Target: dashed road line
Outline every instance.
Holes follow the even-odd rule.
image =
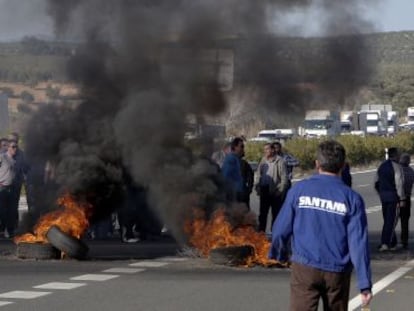
[[[142,261],[138,262],[129,264],[129,266],[136,267],[146,267],[155,268],[164,266],[169,264],[168,262],[164,262],[150,261]]]
[[[368,214],[381,211],[382,209],[381,205],[375,205],[377,206],[373,206],[366,208],[366,214]]]
[[[373,295],[377,294],[389,285],[410,271],[414,268],[414,260],[412,260],[408,262],[403,266],[399,268],[374,284],[372,289]],[[358,308],[361,304],[361,299],[359,295],[350,300],[348,306],[349,311],[352,311]]]
[[[374,185],[370,184],[362,184],[360,185],[356,185],[355,188],[360,188],[372,186]]]
[[[50,292],[30,291],[21,291],[15,290],[17,291],[12,291],[0,294],[0,298],[4,298],[24,299],[31,299],[38,298],[52,293]]]
[[[190,258],[178,257],[160,257],[162,258],[158,258],[158,260],[170,262],[182,262],[190,260],[188,259]]]
[[[187,261],[189,258],[175,257],[161,257],[159,261],[145,260],[129,264],[129,266],[139,268],[119,267],[114,267],[101,271],[105,274],[87,274],[71,277],[70,280],[77,281],[94,281],[98,282],[110,280],[119,277],[119,274],[132,274],[145,271],[147,270],[142,268],[156,268],[165,266],[173,262]],[[33,299],[51,294],[54,292],[34,291],[21,291],[17,290],[4,293],[0,293],[0,298],[13,299]],[[88,283],[68,282],[51,282],[34,286],[32,287],[35,289],[62,290],[70,290],[88,285]],[[0,301],[0,307],[15,303],[10,301]],[[120,273],[118,274],[106,274],[107,273]]]
[[[70,278],[70,280],[79,281],[96,281],[100,282],[101,281],[105,281],[119,277],[119,275],[103,274],[86,274],[82,275]]]
[[[33,286],[33,288],[40,289],[52,289],[63,290],[68,290],[78,288],[87,285],[86,283],[77,283],[59,282],[49,282],[51,283],[40,284],[42,285]]]
[[[101,272],[108,273],[115,273],[128,274],[132,274],[145,271],[145,269],[133,268],[113,267],[115,268],[106,269],[108,270],[104,270]]]

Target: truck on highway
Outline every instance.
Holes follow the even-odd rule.
[[[354,112],[352,111],[341,111],[340,114],[341,133],[342,134],[347,134],[352,132],[353,130],[353,122]]]
[[[340,115],[338,111],[324,110],[308,110],[305,115],[305,119],[302,126],[301,130],[301,134],[306,137],[312,138],[313,137],[333,137],[339,135],[341,130]]]
[[[402,124],[400,124],[399,128],[404,130],[408,130],[412,131],[414,128],[414,107],[408,107],[407,110],[407,122]]]
[[[407,123],[411,123],[414,124],[414,107],[408,107],[407,110]]]
[[[296,131],[293,129],[285,128],[287,129],[273,129],[263,130],[259,131],[257,137],[252,138],[248,141],[263,142],[269,142],[285,140],[292,138],[296,135]]]
[[[388,121],[388,112],[392,111],[392,105],[372,104],[365,104],[367,105],[362,105],[358,115],[357,121],[355,125],[358,129],[368,135],[376,135],[383,136],[387,135],[388,131],[387,127]]]
[[[358,114],[358,130],[362,131],[368,135],[376,135],[383,136],[387,134],[386,120],[386,112],[378,111],[360,111]]]
[[[397,111],[387,111],[387,135],[391,136],[396,134],[397,133],[399,128],[398,121],[398,115]]]

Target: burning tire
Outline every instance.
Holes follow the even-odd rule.
[[[241,246],[235,246],[223,247],[215,248],[210,251],[209,256],[210,261],[215,264],[228,265],[242,265],[246,263],[248,258],[254,255],[254,247],[247,245]]]
[[[47,233],[46,237],[52,245],[66,254],[70,257],[77,259],[85,259],[89,249],[88,249],[87,245],[80,240],[73,237],[65,233],[60,229],[56,226],[52,226]]]
[[[21,242],[17,244],[16,251],[16,257],[23,259],[43,259],[41,260],[50,259],[59,259],[61,256],[61,252],[50,244],[48,243],[35,243]]]

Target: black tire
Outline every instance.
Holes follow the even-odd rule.
[[[212,263],[216,264],[227,265],[242,265],[246,263],[248,258],[254,255],[254,247],[247,245],[243,245],[241,246],[234,246],[215,248],[210,251],[209,255],[209,259]]]
[[[61,256],[61,252],[50,244],[48,243],[37,243],[19,242],[16,247],[16,257],[23,259],[43,259],[41,260],[50,259],[59,259]]]
[[[70,257],[77,259],[85,259],[89,250],[87,245],[82,241],[71,236],[65,233],[60,229],[56,226],[52,226],[48,231],[46,235],[47,240],[55,247],[63,252]]]

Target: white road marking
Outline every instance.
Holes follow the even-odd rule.
[[[403,266],[399,268],[374,284],[372,289],[373,295],[375,295],[392,283],[410,271],[414,268],[414,260],[412,260],[408,262]],[[359,295],[350,300],[348,306],[349,311],[353,311],[361,305],[361,299]]]
[[[360,185],[356,185],[355,188],[359,188],[373,186],[372,184],[364,184]]]
[[[13,302],[5,301],[0,301],[0,307],[3,306],[11,304],[13,304]]]
[[[366,210],[366,214],[368,214],[380,211],[382,210],[382,206],[381,205],[377,205],[375,206],[367,207]]]
[[[138,267],[161,267],[169,264],[168,262],[164,262],[150,261],[140,261],[142,262],[138,262],[130,264],[129,265],[129,266]]]
[[[84,274],[86,275],[82,275],[70,278],[71,280],[80,281],[105,281],[119,277],[119,275],[98,274]]]
[[[190,258],[178,257],[160,257],[162,258],[157,258],[162,261],[173,262],[182,262],[190,260],[188,259]]]
[[[78,283],[58,282],[49,282],[51,283],[40,284],[42,285],[33,286],[33,288],[40,289],[47,289],[68,290],[73,289],[87,285],[86,283]]]
[[[32,299],[44,296],[52,293],[50,292],[49,292],[29,291],[12,291],[8,292],[0,294],[0,298],[4,298],[27,299]]]
[[[130,268],[114,267],[116,268],[112,268],[105,270],[104,270],[101,272],[110,273],[132,274],[145,271],[145,269]]]
[[[375,172],[378,170],[376,169],[370,169],[366,170],[358,171],[355,172],[351,172],[351,175],[362,174],[366,173]]]

